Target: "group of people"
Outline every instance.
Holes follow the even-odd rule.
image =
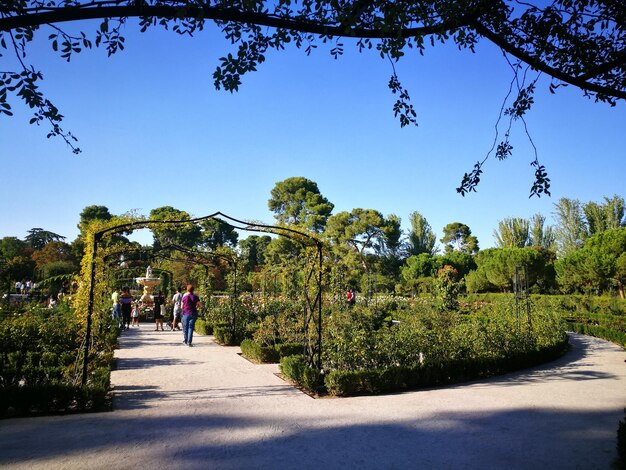
[[[38,285],[31,280],[29,279],[27,280],[17,281],[15,284],[15,293],[17,294],[21,294],[26,295],[30,294],[32,290],[37,289]]]
[[[194,286],[190,284],[186,288],[184,295],[181,288],[177,288],[177,292],[173,296],[171,300],[172,306],[172,313],[168,324],[172,331],[180,329],[178,325],[182,325],[184,345],[192,346],[193,336],[193,331],[198,314],[198,310],[200,306],[200,299],[194,292]],[[120,292],[114,291],[111,297],[113,306],[112,315],[119,323],[121,329],[128,329],[132,326],[139,327],[139,319],[141,303],[133,300],[129,287],[123,287]],[[163,321],[166,316],[166,299],[160,290],[153,298],[154,306],[155,331],[164,331]]]

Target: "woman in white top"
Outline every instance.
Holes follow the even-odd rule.
[[[176,293],[172,296],[173,309],[171,325],[172,330],[181,329],[177,327],[181,320],[182,306],[182,299],[183,295],[179,286]]]

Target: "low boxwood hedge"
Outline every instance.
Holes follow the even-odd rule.
[[[573,332],[601,338],[619,345],[626,348],[626,333],[618,330],[610,326],[594,325],[594,324],[574,322],[568,322],[568,328]]]
[[[462,360],[425,364],[413,367],[404,367],[400,366],[377,369],[365,369],[356,371],[344,370],[335,370],[326,375],[324,384],[328,393],[335,396],[343,396],[364,395],[384,393],[456,383],[505,373],[530,367],[553,360],[561,356],[568,349],[568,341],[564,341],[556,345],[527,353],[501,358],[487,358],[475,360]],[[304,387],[304,383],[297,382]]]
[[[278,352],[274,347],[264,347],[250,339],[244,339],[240,345],[242,353],[248,359],[258,363],[277,363],[280,359]]]
[[[0,387],[0,418],[64,413],[106,411],[111,409],[111,402],[107,387],[95,386],[84,386],[57,383],[55,384]]]
[[[316,393],[323,391],[323,376],[319,371],[308,366],[304,356],[286,356],[281,359],[280,364],[281,373],[287,378],[303,388],[311,392]]]
[[[247,358],[255,362],[262,363],[278,363],[282,357],[296,355],[303,352],[303,345],[294,343],[279,344],[271,346],[263,346],[250,339],[244,339],[240,345],[243,355]]]
[[[208,335],[212,334],[212,329],[211,325],[204,320],[199,318],[195,321],[194,328],[194,332],[197,333],[201,335]]]
[[[244,333],[236,330],[234,331],[227,325],[215,325],[213,331],[214,329],[214,336],[216,341],[221,344],[227,346],[238,346],[244,338]]]

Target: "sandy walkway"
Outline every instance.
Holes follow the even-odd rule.
[[[179,332],[153,332],[148,324],[132,330],[120,337],[119,366],[111,377],[115,388],[114,412],[84,415],[0,420],[0,467],[31,469],[168,468],[185,469],[414,469],[418,468],[483,469],[497,468],[516,469],[608,469],[616,456],[616,428],[626,406],[626,352],[610,343],[573,334],[571,351],[564,358],[542,367],[466,385],[384,396],[315,400],[291,387],[275,376],[277,365],[254,365],[238,355],[239,349],[217,346],[210,337],[195,336],[196,348],[185,347]]]

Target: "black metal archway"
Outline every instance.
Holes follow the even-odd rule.
[[[94,233],[90,248],[92,257],[89,276],[90,280],[87,313],[86,335],[85,339],[82,378],[82,384],[85,385],[87,381],[89,357],[89,349],[91,341],[97,262],[98,264],[98,248],[105,236],[122,232],[131,232],[135,230],[165,225],[178,226],[213,219],[233,228],[241,231],[275,234],[292,240],[301,244],[301,246],[315,248],[315,257],[308,265],[308,271],[304,277],[304,303],[303,307],[304,345],[304,352],[310,366],[321,369],[322,339],[322,314],[323,244],[319,239],[311,235],[289,227],[275,226],[243,221],[229,216],[219,211],[206,216],[181,220],[139,220],[110,227]]]

